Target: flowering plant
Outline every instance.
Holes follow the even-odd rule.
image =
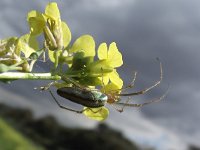
[[[33,79],[60,80],[64,82],[56,85],[57,89],[62,86],[72,86],[72,83],[65,81],[64,78],[69,78],[83,87],[89,88],[92,90],[97,88],[97,86],[105,93],[112,90],[121,89],[123,85],[123,81],[117,72],[117,68],[123,65],[122,55],[119,51],[115,42],[112,42],[108,47],[106,43],[100,44],[96,52],[95,41],[91,35],[83,35],[76,39],[74,43],[71,43],[71,32],[67,24],[61,20],[60,12],[56,3],[51,1],[46,7],[44,13],[33,10],[28,13],[27,18],[30,28],[30,32],[19,37],[11,37],[0,41],[0,81],[8,82],[17,79]],[[45,53],[53,64],[53,68],[47,73],[32,73],[35,62]],[[85,108],[84,114],[91,119],[99,120],[103,120],[108,117],[109,112],[106,107],[102,106],[102,107],[89,109]],[[44,40],[38,40],[38,36],[42,36]],[[42,43],[42,47],[39,47],[39,43]],[[96,53],[98,58],[96,60]]]

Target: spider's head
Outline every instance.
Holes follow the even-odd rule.
[[[108,99],[107,102],[107,103],[111,104],[116,102],[119,101],[120,96],[116,93],[111,93],[107,94]]]

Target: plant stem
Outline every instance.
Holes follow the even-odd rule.
[[[13,72],[3,72],[5,73],[0,73],[0,80],[15,80],[19,79],[28,80],[60,80],[61,78],[60,76],[56,75],[53,76],[51,73],[29,73]]]

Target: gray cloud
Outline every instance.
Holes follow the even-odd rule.
[[[200,136],[199,127],[200,123],[199,108],[200,103],[199,98],[199,87],[200,73],[199,65],[200,61],[199,57],[200,41],[200,12],[198,0],[164,0],[166,1],[154,0],[149,1],[141,0],[124,0],[126,1],[114,0],[109,1],[88,0],[78,1],[68,0],[66,1],[58,1],[63,20],[66,20],[72,31],[73,39],[83,34],[92,34],[97,42],[97,45],[102,42],[109,42],[116,41],[119,48],[122,52],[124,57],[124,66],[120,71],[127,84],[130,81],[133,69],[139,71],[136,87],[137,90],[141,89],[150,85],[159,78],[159,68],[158,64],[155,60],[156,57],[160,57],[163,63],[164,75],[164,80],[161,86],[153,90],[151,94],[133,98],[138,99],[137,103],[142,99],[149,99],[161,95],[170,83],[171,88],[166,100],[158,104],[152,104],[141,109],[142,114],[163,128],[171,132],[177,133],[177,137],[182,137],[182,140],[198,144],[197,140]],[[0,17],[2,21],[0,24],[1,29],[0,34],[0,38],[15,35],[20,35],[27,32],[28,28],[23,28],[26,24],[25,19],[25,13],[33,9],[43,10],[47,2],[37,0],[32,2],[23,1],[23,5],[6,0],[0,2],[0,6],[1,10]],[[126,127],[125,124],[131,119],[135,125],[134,118],[132,116],[135,112],[131,108],[127,109],[127,113],[122,117],[117,113],[113,113],[110,120],[116,122],[122,119],[125,123],[121,126]],[[16,90],[6,87],[13,92],[18,93],[23,93],[23,90],[26,90],[28,97],[34,96],[36,93],[22,87],[29,85],[24,83],[20,85],[15,84],[15,87],[22,86]],[[32,83],[31,87],[41,84],[40,82]],[[142,120],[143,116],[139,116],[137,119],[145,124]],[[38,96],[37,102],[40,101]]]

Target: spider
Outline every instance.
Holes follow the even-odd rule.
[[[61,76],[63,81],[70,83],[74,86],[68,87],[57,88],[57,94],[60,96],[73,102],[81,105],[87,107],[86,109],[81,110],[77,110],[69,108],[60,104],[50,89],[50,85],[51,86],[56,83],[54,82],[50,83],[48,86],[39,88],[42,90],[48,90],[55,101],[60,108],[64,109],[78,113],[83,113],[85,110],[94,108],[98,108],[106,105],[106,103],[107,103],[113,106],[117,111],[122,112],[123,112],[125,106],[132,107],[141,107],[148,104],[161,101],[167,94],[168,91],[160,97],[155,99],[150,100],[150,101],[139,104],[131,103],[129,103],[131,96],[141,95],[146,93],[152,89],[160,84],[163,78],[163,75],[162,64],[158,59],[160,66],[160,79],[157,81],[151,86],[142,90],[137,92],[127,93],[122,93],[122,91],[126,91],[125,90],[133,87],[136,79],[137,73],[138,72],[135,72],[134,77],[131,83],[127,86],[121,89],[109,91],[110,92],[101,92],[101,91],[97,89],[93,89],[79,85],[77,82],[70,78],[63,76]],[[128,100],[125,102],[121,102],[121,97],[127,97],[128,95]],[[121,107],[122,108],[118,108],[113,105],[120,105]]]

